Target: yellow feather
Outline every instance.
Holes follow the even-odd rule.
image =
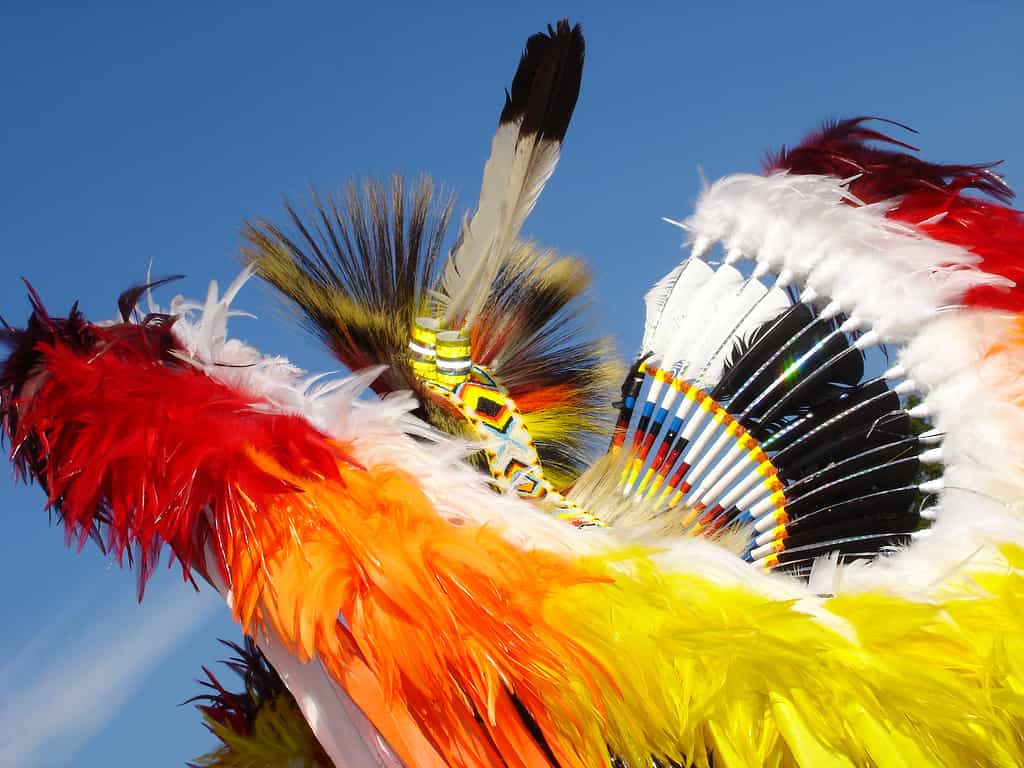
[[[618,574],[615,584],[586,584],[552,596],[547,607],[550,619],[570,628],[588,650],[614,670],[617,689],[604,692],[607,719],[600,727],[610,748],[630,765],[649,765],[648,756],[702,763],[705,750],[713,751],[717,765],[837,766],[876,765],[886,768],[935,765],[1024,765],[1022,676],[1024,638],[1023,581],[1018,569],[976,575],[988,589],[947,595],[933,602],[915,602],[889,595],[862,594],[823,600],[819,606],[849,624],[850,638],[794,605],[687,575],[660,573],[642,553],[622,553],[618,559],[600,558],[590,564],[597,570]]]

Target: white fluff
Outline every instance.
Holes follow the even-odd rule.
[[[884,218],[890,204],[855,206],[842,204],[851,198],[842,180],[823,176],[797,176],[779,173],[770,176],[734,175],[716,182],[701,196],[695,213],[683,223],[695,241],[723,242],[728,249],[754,256],[777,272],[785,269],[820,293],[840,300],[846,312],[853,313],[876,326],[886,341],[905,341],[939,308],[954,305],[967,289],[981,285],[1007,285],[1010,281],[972,268],[979,258],[964,248],[934,241],[903,224]]]

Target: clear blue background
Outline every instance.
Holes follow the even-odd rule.
[[[226,283],[237,271],[238,224],[246,217],[279,214],[281,196],[300,197],[309,183],[331,191],[352,175],[428,172],[458,192],[461,205],[472,205],[498,112],[526,36],[563,14],[582,21],[589,46],[583,90],[561,165],[526,227],[529,235],[590,260],[596,274],[597,330],[617,334],[625,355],[640,335],[642,292],[678,260],[679,232],[658,218],[686,216],[699,189],[698,163],[709,177],[757,169],[766,149],[794,142],[825,117],[877,114],[913,124],[928,158],[951,161],[1004,159],[1010,181],[1024,179],[1021,35],[1024,7],[1018,0],[827,3],[781,1],[646,3],[634,13],[623,3],[517,3],[516,10],[449,4],[435,9],[392,3],[161,3],[82,4],[0,3],[0,315],[21,323],[28,308],[18,276],[29,278],[54,312],[79,299],[92,319],[113,317],[117,293],[142,278],[151,259],[155,274],[187,273],[180,290],[199,296],[211,277]],[[63,548],[60,530],[48,526],[41,492],[1,482],[4,526],[0,549],[0,756],[18,717],[49,722],[51,735],[30,765],[179,767],[213,743],[191,708],[175,706],[197,690],[191,679],[219,655],[215,636],[238,637],[224,610],[210,611],[174,648],[126,682],[121,695],[96,700],[97,723],[63,729],[60,694],[39,687],[61,675],[69,691],[81,686],[99,645],[142,636],[183,587],[175,571],[156,580],[150,608],[128,609],[135,581],[88,546],[80,557]],[[253,283],[238,302],[262,319],[236,321],[235,334],[315,370],[334,367],[313,343],[296,331],[264,289]]]

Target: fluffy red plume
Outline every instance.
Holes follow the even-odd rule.
[[[785,171],[795,174],[818,174],[850,179],[849,189],[856,198],[867,204],[890,200],[897,202],[888,217],[916,226],[933,239],[962,246],[981,257],[980,268],[1024,285],[1024,214],[999,203],[1009,203],[1014,193],[994,170],[998,163],[974,164],[947,164],[929,163],[904,151],[872,146],[871,141],[916,152],[915,148],[865,124],[877,118],[858,117],[829,123],[791,149],[783,148],[766,159],[766,171]],[[1024,290],[986,287],[973,289],[964,299],[969,305],[1018,311],[1024,310]],[[995,202],[965,194],[968,190],[992,198]],[[881,121],[909,130],[906,126],[890,121]]]
[[[117,558],[134,558],[141,590],[167,544],[184,569],[205,574],[208,554],[230,591],[234,616],[250,636],[272,628],[299,659],[319,658],[408,765],[529,768],[553,763],[578,768],[601,761],[601,741],[586,741],[586,720],[578,716],[580,694],[598,697],[602,685],[613,686],[609,672],[582,644],[543,616],[549,592],[610,579],[558,553],[520,549],[494,527],[456,526],[440,515],[414,477],[387,463],[365,468],[352,457],[351,448],[239,385],[223,383],[188,361],[162,319],[97,327],[75,313],[67,321],[50,318],[39,307],[26,331],[7,331],[14,352],[0,367],[4,418],[16,462],[43,485],[71,540],[100,537]],[[436,638],[464,638],[455,646]]]
[[[871,203],[921,192],[958,192],[967,189],[973,189],[1003,202],[1010,202],[1014,193],[994,170],[998,163],[974,164],[941,164],[927,162],[904,151],[872,146],[868,142],[876,142],[916,152],[918,148],[898,140],[880,131],[866,127],[865,123],[881,119],[863,116],[827,123],[792,149],[783,148],[777,153],[768,155],[765,171],[785,170],[794,174],[819,174],[847,178],[857,177],[850,184],[851,192],[863,202]],[[908,126],[892,121],[880,120],[885,123],[912,131]]]
[[[163,543],[169,544],[188,577],[191,568],[203,573],[204,548],[211,529],[210,517],[219,518],[238,510],[239,500],[231,497],[232,487],[284,489],[280,481],[256,469],[249,457],[250,445],[265,447],[281,465],[297,472],[314,470],[327,477],[337,474],[337,454],[328,457],[324,437],[300,417],[258,411],[255,398],[230,389],[181,359],[180,348],[170,330],[174,319],[159,314],[139,323],[125,322],[104,326],[87,323],[75,307],[66,319],[51,318],[33,296],[34,311],[25,330],[7,329],[4,338],[12,350],[0,369],[0,415],[11,446],[11,457],[22,477],[36,479],[48,493],[48,505],[60,514],[68,541],[81,546],[92,537],[121,562],[126,557],[136,567],[140,594],[158,562]]]

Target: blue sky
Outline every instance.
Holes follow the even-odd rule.
[[[93,320],[112,317],[118,292],[143,277],[151,259],[155,274],[186,273],[180,290],[198,296],[210,278],[226,282],[237,272],[238,225],[246,216],[277,216],[282,196],[301,197],[309,183],[330,191],[352,176],[429,172],[471,206],[506,87],[526,36],[561,15],[581,21],[589,44],[583,91],[561,164],[525,230],[537,239],[588,259],[596,271],[596,330],[617,335],[623,355],[630,353],[642,327],[642,292],[678,260],[678,231],[658,219],[686,216],[699,189],[698,164],[709,177],[757,169],[765,150],[796,141],[823,118],[861,113],[891,117],[920,129],[917,142],[930,158],[949,161],[1006,159],[1004,172],[1024,186],[1024,108],[1020,100],[1022,5],[1016,0],[840,3],[788,2],[647,3],[635,13],[623,3],[518,3],[515,10],[466,3],[433,10],[396,3],[195,3],[47,4],[0,2],[0,266],[0,315],[21,323],[28,309],[19,275],[30,279],[54,313],[78,299]],[[192,678],[220,655],[215,638],[238,636],[215,597],[189,595],[175,570],[155,579],[143,607],[133,606],[134,579],[88,547],[77,557],[48,523],[39,489],[19,487],[0,480],[5,535],[0,540],[0,594],[5,610],[0,646],[0,764],[24,766],[180,766],[212,745],[195,712],[177,704],[197,691]],[[315,371],[336,366],[282,314],[266,290],[253,282],[238,303],[261,318],[235,322],[234,333]]]

